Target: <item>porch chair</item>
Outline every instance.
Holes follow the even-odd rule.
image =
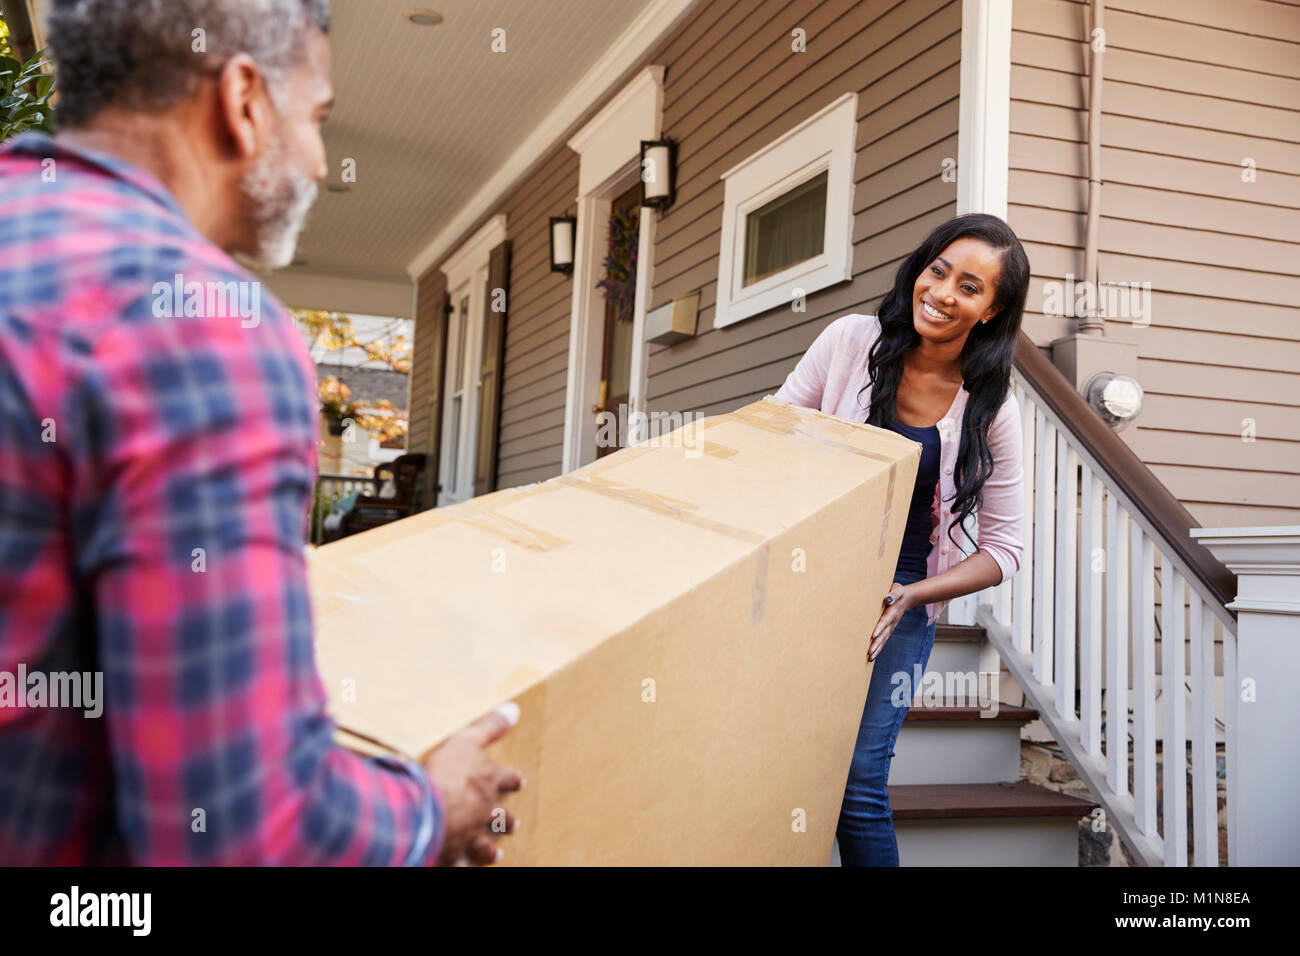
[[[340,528],[342,537],[398,520],[411,514],[415,490],[426,461],[426,454],[404,454],[390,462],[376,466],[375,475],[380,494],[358,496],[354,505],[343,517]],[[391,494],[383,494],[386,482],[391,482]]]

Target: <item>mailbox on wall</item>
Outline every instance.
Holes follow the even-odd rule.
[[[697,292],[688,296],[676,299],[647,313],[646,318],[646,342],[658,344],[670,344],[695,335],[697,327],[699,296]]]

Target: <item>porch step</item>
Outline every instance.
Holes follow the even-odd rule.
[[[1019,781],[999,783],[892,785],[888,787],[902,866],[1077,866],[1079,819],[1089,814],[1097,804],[1050,790],[1037,785]]]
[[[958,706],[946,701],[943,705],[913,705],[908,711],[896,743],[889,778],[892,784],[908,785],[1013,783],[1020,777],[1020,727],[1038,717],[1036,709],[1000,703],[986,712],[975,706]]]
[[[948,672],[978,672],[981,652],[985,639],[985,628],[978,626],[937,624],[934,643],[925,673],[935,672],[941,674]]]

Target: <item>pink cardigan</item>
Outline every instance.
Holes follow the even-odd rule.
[[[867,364],[869,349],[881,331],[877,317],[851,313],[834,320],[815,340],[777,393],[776,398],[853,421],[864,422],[869,411],[870,394]],[[982,505],[976,514],[978,527],[974,533],[980,550],[987,552],[1001,567],[1003,581],[1017,573],[1023,548],[1023,441],[1020,408],[1010,389],[987,434],[995,468],[982,488]],[[937,424],[941,440],[940,475],[931,515],[938,518],[927,563],[927,575],[933,577],[960,562],[966,555],[947,538],[952,522],[951,506],[955,496],[954,471],[968,391],[962,386],[946,415]],[[927,605],[928,620],[933,621],[947,602]],[[959,527],[953,535],[966,548],[969,542]]]

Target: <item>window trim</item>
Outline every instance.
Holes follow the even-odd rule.
[[[854,166],[856,154],[857,92],[845,93],[777,139],[722,174],[725,186],[717,294],[713,328],[724,327],[790,302],[792,282],[807,295],[852,278]],[[746,231],[745,216],[820,173],[828,172],[826,230],[823,253],[746,287],[743,283]]]
[[[507,238],[507,218],[505,214],[496,214],[483,224],[477,232],[451,255],[441,266],[452,299],[453,313],[447,316],[448,321],[442,403],[443,421],[438,481],[443,485],[436,498],[436,506],[458,502],[473,497],[477,426],[478,422],[483,317],[486,304],[483,300],[489,272],[491,251]],[[449,445],[451,433],[452,398],[458,387],[452,378],[457,358],[452,346],[453,330],[461,301],[467,295],[470,309],[466,319],[465,339],[457,343],[457,348],[463,350],[467,368],[462,370],[467,381],[461,412],[455,474],[450,469]]]

